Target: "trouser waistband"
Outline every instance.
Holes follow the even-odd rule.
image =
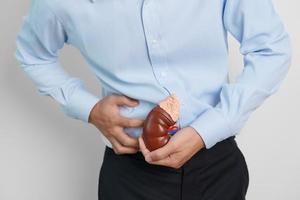
[[[231,152],[236,149],[237,149],[237,144],[235,140],[235,136],[231,136],[231,137],[217,143],[212,147],[208,149],[204,148],[195,153],[190,160],[185,163],[183,167],[187,167],[192,165],[195,163],[199,163],[204,162],[209,159],[219,157],[225,154],[227,154]],[[106,147],[106,151],[108,151],[112,154],[116,156],[127,157],[131,159],[137,160],[141,161],[146,162],[144,157],[142,153],[138,152],[134,154],[122,154],[118,155],[114,153],[113,149],[107,146]],[[180,171],[180,169],[171,168],[162,166],[158,166],[158,167],[165,168],[169,168],[169,170],[174,171]]]

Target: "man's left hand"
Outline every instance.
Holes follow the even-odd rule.
[[[178,169],[186,162],[196,153],[201,149],[205,147],[204,143],[201,137],[194,128],[189,126],[181,129],[176,132],[170,139],[167,144],[162,147],[151,152],[147,149],[143,140],[141,136],[138,138],[140,150],[144,156],[146,161],[151,164],[160,165],[166,166]]]

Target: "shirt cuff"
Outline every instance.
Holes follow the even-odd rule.
[[[67,105],[65,105],[61,107],[64,112],[71,117],[75,119],[78,119],[84,122],[88,123],[89,116],[92,109],[100,99],[100,98],[90,93],[83,87],[77,87],[77,88],[73,93],[69,99]]]
[[[224,117],[222,113],[218,112],[219,111],[215,108],[210,108],[193,121],[189,126],[195,129],[197,132],[201,137],[202,138],[206,148],[208,149],[214,146],[216,143],[221,141],[225,139],[231,135],[232,133],[228,120]]]

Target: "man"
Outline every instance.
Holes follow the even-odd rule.
[[[16,57],[20,62],[23,69],[35,83],[40,94],[50,96],[56,100],[68,116],[94,125],[101,131],[106,147],[99,178],[99,199],[104,200],[114,199],[143,200],[153,199],[220,200],[245,199],[249,180],[247,166],[242,153],[235,142],[235,135],[239,133],[251,114],[269,96],[277,91],[290,66],[291,52],[289,38],[279,17],[273,7],[271,0],[158,0],[34,0],[31,4],[29,13],[24,19],[22,29],[18,35]],[[150,110],[160,101],[174,92],[180,101],[180,129],[165,146],[151,152],[145,146],[141,137],[143,122]],[[79,49],[102,85],[102,97],[97,97],[86,90],[81,80],[66,73],[58,61],[58,52],[66,43]],[[244,69],[233,84],[228,82],[228,51],[227,36],[230,32],[241,44],[240,51],[244,56]]]

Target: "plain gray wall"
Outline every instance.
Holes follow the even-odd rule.
[[[15,48],[15,37],[20,28],[22,18],[27,12],[29,0],[22,1],[16,0],[5,0],[1,2],[0,13],[0,133],[0,200],[96,200],[99,170],[101,166],[104,146],[99,132],[94,126],[66,117],[59,108],[58,104],[48,97],[39,96],[33,84],[18,65],[13,55]],[[293,200],[300,200],[300,127],[300,120],[299,116],[300,108],[300,33],[299,12],[300,2],[296,0],[274,0],[274,3],[284,22],[286,27],[292,38],[293,48],[293,63],[288,75],[278,92],[267,100],[252,116],[242,131],[237,137],[238,143],[246,158],[250,173],[250,184],[248,192],[248,200],[255,200],[265,199],[280,200],[284,199]],[[61,61],[68,72],[83,79],[88,89],[96,95],[100,96],[100,85],[76,49],[65,47],[61,54]],[[242,69],[242,58],[238,50],[238,44],[231,37],[230,41],[232,70],[231,68],[231,77],[235,77]]]

